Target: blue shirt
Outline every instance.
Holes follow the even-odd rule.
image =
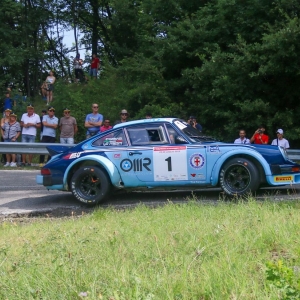
[[[12,100],[9,98],[5,98],[4,101],[4,105],[3,110],[4,112],[7,108],[8,109],[12,110],[13,104]]]
[[[86,116],[85,122],[97,122],[101,121],[102,123],[103,119],[103,115],[99,114],[100,113],[95,114],[91,113]],[[89,127],[86,134],[89,135],[91,133],[99,132],[100,130],[100,126],[95,126],[97,127]]]
[[[47,136],[56,137],[56,130],[55,128],[51,128],[47,126],[44,125],[43,128],[43,136]],[[43,122],[46,122],[50,124],[58,124],[58,118],[54,116],[51,118],[50,119],[49,115],[44,115],[43,118]]]

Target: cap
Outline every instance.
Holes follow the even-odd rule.
[[[52,111],[51,110],[55,111],[55,108],[52,106],[51,105],[48,109],[48,111]]]
[[[196,119],[196,117],[192,115],[191,115],[189,119]]]
[[[276,133],[278,133],[283,134],[283,130],[282,129],[278,129]]]
[[[121,110],[120,114],[128,114],[128,111],[126,109],[122,109],[124,110]]]
[[[63,111],[66,112],[70,112],[70,109],[66,108],[65,107]]]
[[[44,113],[48,112],[44,109],[40,112]]]
[[[34,107],[31,103],[27,105],[27,108],[34,108]]]
[[[10,117],[13,117],[11,116],[16,117],[18,116],[13,112],[11,112]]]
[[[6,111],[4,112],[8,111],[12,112],[12,110],[8,108],[4,110]]]

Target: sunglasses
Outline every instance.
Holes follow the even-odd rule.
[[[54,112],[54,110],[47,110],[50,112]]]
[[[122,115],[126,115],[127,116],[129,114],[125,113],[120,114]]]
[[[93,108],[98,108],[98,106],[93,106]]]
[[[70,114],[71,113],[67,111],[63,112],[66,114]]]

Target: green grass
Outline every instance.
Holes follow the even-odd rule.
[[[280,299],[279,290],[268,283],[266,273],[268,262],[283,261],[287,267],[300,266],[299,252],[300,201],[276,203],[266,202],[257,202],[250,199],[248,202],[230,203],[218,203],[218,205],[202,205],[192,201],[182,205],[169,204],[164,207],[153,209],[140,206],[133,210],[118,211],[111,209],[100,209],[89,215],[67,219],[38,219],[30,223],[6,221],[1,223],[0,262],[0,299],[108,299],[112,300],[125,299]],[[295,273],[295,280],[299,277],[299,273]]]

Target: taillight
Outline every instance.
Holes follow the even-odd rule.
[[[50,169],[46,168],[42,168],[44,169],[41,169],[41,175],[51,175],[51,173]]]
[[[292,172],[299,172],[300,171],[300,167],[295,166],[293,167],[292,168]]]

